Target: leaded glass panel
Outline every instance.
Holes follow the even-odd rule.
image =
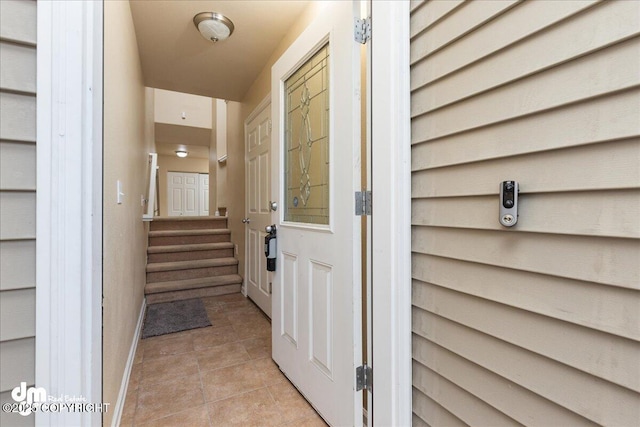
[[[284,217],[285,221],[315,224],[329,224],[329,75],[329,45],[327,44],[285,81],[285,163],[284,167],[285,197],[285,208]]]

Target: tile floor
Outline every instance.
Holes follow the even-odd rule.
[[[326,427],[325,423],[280,371],[271,359],[271,326],[267,317],[249,300],[238,294],[203,298],[212,326],[141,340],[138,345],[120,426],[208,426],[310,426]]]

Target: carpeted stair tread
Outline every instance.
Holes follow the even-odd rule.
[[[221,242],[219,243],[209,243],[191,244],[175,245],[153,246],[148,247],[147,253],[166,253],[177,252],[200,251],[222,249],[230,249],[234,247],[233,243],[229,242]]]
[[[161,222],[176,221],[226,221],[228,217],[220,216],[176,216],[172,217],[153,217],[153,221]]]
[[[235,274],[229,275],[201,278],[169,281],[163,282],[147,283],[145,286],[145,294],[150,294],[166,292],[173,292],[177,291],[202,288],[238,284],[242,284],[242,276]]]
[[[198,260],[180,261],[157,263],[151,263],[147,265],[146,271],[147,273],[156,272],[181,270],[214,267],[234,265],[238,265],[238,260],[232,257],[225,257],[227,258],[222,258]]]
[[[205,235],[211,235],[230,234],[230,229],[196,229],[194,230],[163,230],[149,231],[149,237],[159,237],[182,236]]]

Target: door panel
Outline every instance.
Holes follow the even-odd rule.
[[[246,185],[247,227],[246,262],[247,294],[270,318],[272,310],[270,278],[267,271],[264,250],[265,227],[272,223],[269,204],[270,196],[270,185],[271,115],[270,104],[266,104],[254,113],[245,126],[246,140]]]
[[[200,201],[199,208],[199,216],[209,216],[209,174],[199,174],[199,197]]]
[[[272,116],[274,120],[272,150],[272,198],[281,201],[282,208],[273,216],[277,225],[278,268],[273,278],[273,357],[280,368],[330,425],[358,425],[362,423],[362,393],[355,393],[355,366],[361,362],[361,285],[360,218],[354,215],[354,191],[360,190],[360,46],[353,41],[353,19],[357,3],[327,0],[311,24],[272,67]]]
[[[299,280],[298,270],[297,257],[291,253],[282,252],[283,264],[282,262],[283,290],[280,299],[280,306],[281,326],[280,335],[289,341],[290,344],[297,348],[298,340],[298,278]]]
[[[332,270],[331,266],[313,261],[311,261],[311,297],[309,306],[311,311],[311,324],[309,329],[310,357],[315,365],[330,378],[332,377],[332,350],[331,345],[334,340],[331,320],[333,306],[332,302],[333,286]]]
[[[259,188],[258,196],[260,199],[258,205],[258,209],[261,215],[262,214],[270,216],[271,211],[269,207],[270,185],[269,187],[270,175],[270,156],[268,151],[258,155],[258,162]]]
[[[198,174],[185,174],[185,180],[184,178],[185,186],[185,192],[184,215],[187,216],[199,216],[199,206],[198,202],[199,196],[198,192],[199,178]]]

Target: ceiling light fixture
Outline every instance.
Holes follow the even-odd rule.
[[[230,19],[221,14],[214,12],[201,12],[194,16],[193,21],[198,30],[205,39],[215,42],[221,41],[226,39],[234,32],[234,25]]]
[[[174,151],[178,157],[183,158],[187,157],[188,153],[187,151],[181,150]]]

